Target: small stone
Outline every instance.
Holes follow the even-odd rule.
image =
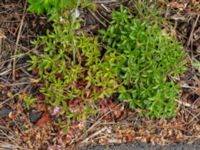
[[[34,109],[32,109],[29,113],[29,118],[32,124],[33,123],[34,124],[42,117],[43,111],[38,111]]]
[[[2,107],[4,108],[0,108],[0,117],[6,117],[10,114],[9,113],[13,111],[12,109],[7,107]]]

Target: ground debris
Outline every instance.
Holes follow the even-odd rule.
[[[4,30],[2,34],[0,31],[0,44],[3,36],[5,46],[0,46],[0,136],[0,146],[4,143],[4,147],[23,149],[62,149],[73,148],[77,146],[81,147],[90,145],[103,144],[101,145],[117,144],[134,141],[150,142],[154,144],[168,144],[176,142],[191,142],[200,138],[200,112],[200,73],[192,66],[191,61],[194,59],[200,61],[199,53],[200,47],[200,4],[199,0],[186,1],[178,0],[172,0],[165,6],[166,10],[166,19],[172,22],[172,25],[164,24],[169,27],[170,31],[184,46],[189,55],[186,73],[181,77],[179,82],[182,86],[182,90],[180,102],[178,106],[179,110],[176,116],[168,119],[152,120],[144,118],[139,115],[140,110],[131,111],[126,104],[123,104],[114,99],[106,99],[99,102],[96,107],[100,110],[96,116],[90,116],[87,122],[74,122],[67,133],[51,120],[59,120],[66,121],[64,116],[52,115],[47,107],[43,102],[44,96],[39,94],[35,96],[40,103],[33,109],[29,112],[25,107],[23,101],[19,98],[20,94],[33,91],[37,91],[37,81],[33,78],[38,73],[36,69],[31,73],[26,70],[28,65],[26,61],[29,58],[26,56],[33,48],[29,42],[39,34],[44,34],[47,28],[52,28],[46,21],[46,16],[40,17],[32,14],[26,13],[24,20],[24,25],[22,34],[18,45],[21,55],[13,56],[18,31],[24,6],[22,1],[18,2],[16,1],[8,0],[0,4],[0,30]],[[111,12],[120,6],[118,1],[111,3],[98,3],[96,12],[89,10],[84,10],[80,17],[85,18],[85,22],[82,31],[90,35],[95,35],[101,26],[106,26],[109,22]],[[12,81],[12,58],[16,56],[16,80]]]

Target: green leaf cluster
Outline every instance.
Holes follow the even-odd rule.
[[[200,62],[196,61],[195,60],[192,64],[194,68],[195,67],[200,73]]]
[[[45,13],[50,16],[50,20],[53,20],[57,18],[61,15],[67,10],[71,10],[78,7],[80,4],[82,8],[83,7],[92,6],[91,0],[28,0],[28,4],[29,4],[28,10],[33,13],[40,15],[44,13]]]
[[[40,87],[40,92],[44,94],[47,102],[53,107],[59,106],[62,110],[61,114],[65,114],[69,120],[74,120],[85,119],[90,114],[95,112],[94,105],[97,101],[103,99],[112,95],[119,86],[112,71],[112,67],[108,60],[113,60],[112,55],[103,58],[100,52],[97,38],[89,37],[82,34],[76,35],[75,32],[79,26],[78,21],[75,21],[73,25],[71,24],[71,20],[66,20],[61,24],[58,22],[54,24],[54,32],[47,31],[47,35],[39,37],[34,43],[37,47],[42,47],[43,51],[41,55],[37,56],[35,55],[31,55],[31,62],[32,66],[28,69],[32,70],[36,68],[39,70],[39,79],[43,84],[41,88]]]
[[[118,89],[119,95],[119,99],[123,101],[128,103],[132,109],[138,108],[142,109],[144,114],[150,117],[160,118],[161,117],[166,117],[174,115],[176,111],[176,98],[178,98],[179,88],[174,82],[169,80],[170,77],[175,77],[184,71],[184,52],[182,47],[173,38],[166,34],[161,31],[156,24],[149,24],[142,21],[138,18],[134,17],[125,9],[121,7],[120,11],[113,12],[112,17],[112,21],[110,25],[106,31],[100,31],[103,35],[103,40],[107,47],[107,55],[110,54],[115,53],[116,57],[118,57],[118,61],[112,65],[115,73],[119,80],[122,80],[123,86]]]

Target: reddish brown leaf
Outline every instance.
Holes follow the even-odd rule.
[[[46,112],[45,113],[44,112],[42,116],[36,123],[36,125],[40,126],[45,124],[49,122],[50,122],[49,114]]]
[[[134,136],[130,134],[128,134],[127,137],[127,142],[130,142],[134,140]]]
[[[7,89],[7,87],[1,84],[0,85],[0,91],[6,91]]]
[[[32,75],[37,75],[39,71],[39,69],[33,69],[32,71]]]
[[[42,94],[40,93],[36,95],[36,98],[39,100],[44,100],[45,98],[46,97]]]
[[[112,109],[114,109],[116,107],[116,103],[115,105],[110,99],[108,102],[109,107]]]
[[[200,96],[200,88],[198,88],[195,92],[196,94]]]

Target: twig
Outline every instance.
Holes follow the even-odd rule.
[[[94,133],[80,143],[84,143],[88,142],[89,139],[93,138],[99,134],[105,131],[106,129],[107,131],[107,127],[105,127],[100,130]]]
[[[103,16],[101,14],[97,9],[96,12],[102,19],[103,19],[108,23],[110,22]]]
[[[176,100],[178,103],[187,107],[189,107],[193,109],[198,109],[198,107],[194,105],[190,104],[189,103],[178,100]]]
[[[19,83],[15,83],[9,84],[3,84],[7,87],[15,86],[22,85],[27,85],[31,83],[29,82],[23,82]]]
[[[94,3],[99,4],[104,4],[102,3],[107,4],[117,2],[117,0],[97,0],[95,1],[94,2]]]
[[[26,2],[25,4],[23,14],[22,19],[20,23],[19,31],[17,36],[17,40],[16,41],[14,55],[16,55],[17,54],[18,46],[21,34],[22,30],[22,27],[24,23],[25,14],[26,10]],[[12,75],[12,79],[15,80],[15,76],[16,74],[15,70],[16,66],[16,59],[14,56],[13,61]]]
[[[2,47],[4,44],[3,45],[5,38],[6,40],[6,37],[1,31],[0,29],[0,55],[2,52]]]
[[[11,97],[7,99],[0,103],[0,107],[1,107],[6,103],[12,99],[17,96],[21,93],[23,92],[21,91],[15,94]]]
[[[22,150],[26,150],[28,148],[22,148],[21,146],[7,143],[5,142],[0,142],[0,149],[3,150],[14,150],[18,149]]]
[[[0,76],[2,76],[10,72],[12,69],[6,69],[6,70],[0,73]],[[16,70],[26,67],[27,67],[31,64],[26,64],[22,66],[21,65],[18,69],[17,67]]]
[[[198,15],[194,24],[193,24],[191,32],[187,43],[187,46],[188,48],[191,42],[192,40],[193,42],[193,36],[194,30],[196,26],[199,19],[200,15]]]
[[[185,108],[183,109],[186,111],[198,121],[199,121],[198,115],[199,116],[198,114],[196,115],[192,113],[189,109]],[[191,119],[189,122],[190,124]]]
[[[8,128],[0,126],[0,134],[2,137],[0,138],[4,138],[10,141],[12,144],[7,144],[9,143],[3,144],[0,142],[0,148],[3,148],[3,146],[6,150],[6,146],[5,145],[9,146],[13,145],[14,147],[12,148],[16,147],[17,148],[22,148],[16,144],[19,142],[17,141],[16,134],[13,132]],[[9,133],[11,134],[8,134]]]
[[[89,8],[88,10],[97,21],[105,27],[107,27],[107,25],[102,21],[100,21],[102,20],[98,18],[95,13],[93,13]]]
[[[103,8],[109,13],[112,11],[110,10],[103,4],[101,4],[102,8]]]
[[[196,118],[197,122],[199,120],[198,116],[199,118],[200,114],[199,112],[198,114],[193,116],[191,120],[186,124],[188,124],[192,123]]]
[[[196,87],[187,85],[188,84],[185,84],[181,85],[181,88],[194,89],[196,89]]]
[[[20,47],[20,49],[21,49],[32,52],[34,53],[35,52],[30,49],[21,45],[14,43],[11,39],[7,38],[6,37],[6,41],[13,45]],[[35,54],[37,54],[36,52]]]
[[[85,133],[87,133],[93,129],[93,128],[99,124],[100,124],[101,120],[106,116],[112,112],[112,110],[111,110],[107,112],[98,119],[90,128],[85,131]],[[81,138],[82,140],[85,136],[85,134],[84,134],[77,139],[75,140],[77,141],[81,141]]]
[[[28,86],[23,89],[25,90],[22,90],[15,94],[11,97],[7,99],[0,103],[0,107],[1,107],[6,103],[11,100],[15,97],[17,96],[26,90],[29,86]]]

